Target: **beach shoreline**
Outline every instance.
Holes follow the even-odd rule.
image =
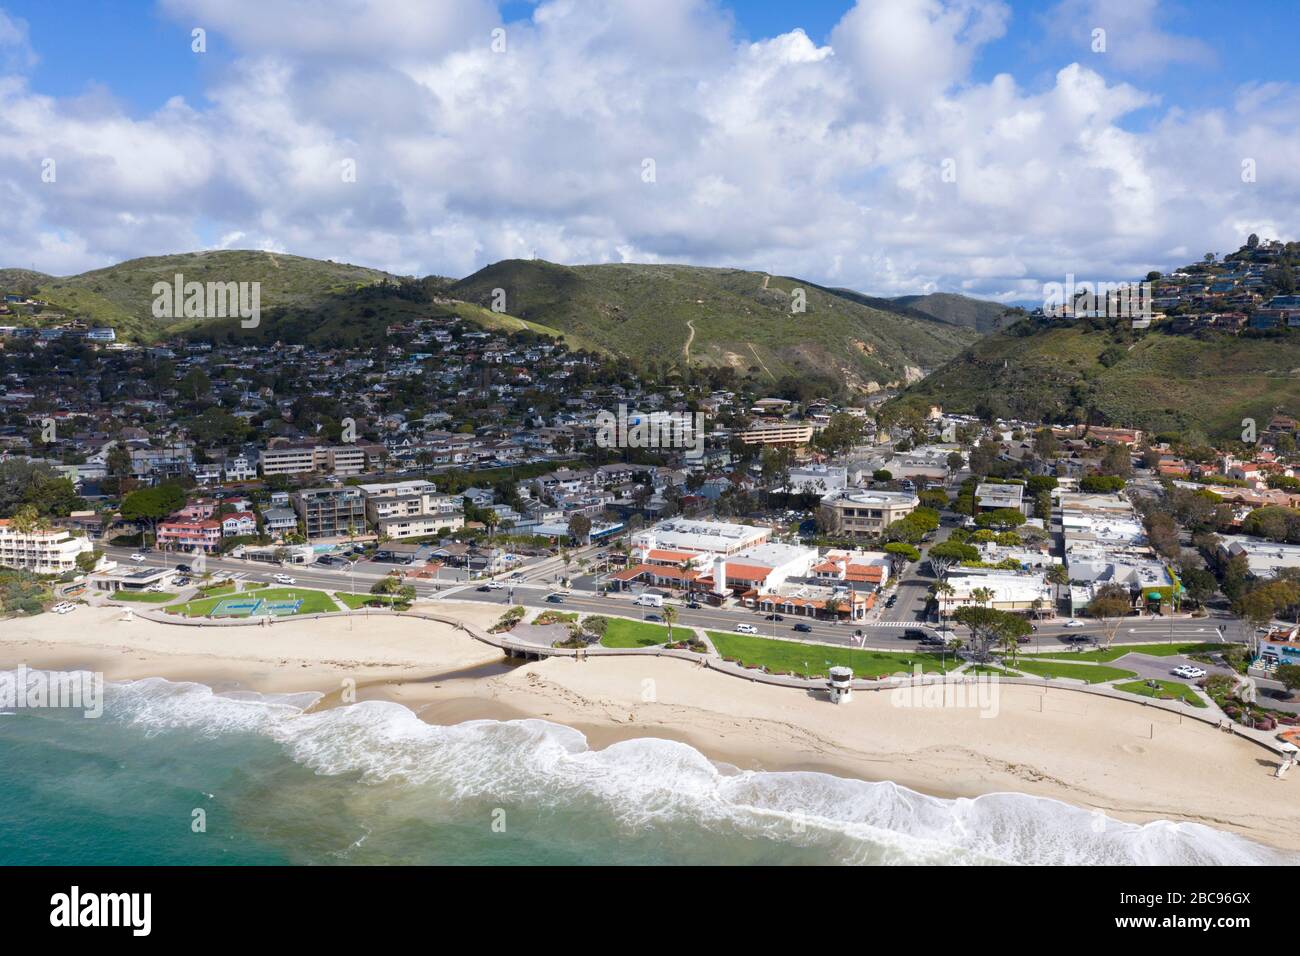
[[[581,663],[565,657],[508,665],[498,650],[447,624],[393,615],[276,622],[275,627],[184,627],[125,617],[120,608],[79,608],[74,614],[5,621],[0,640],[0,669],[92,670],[113,682],[155,678],[204,684],[217,693],[319,694],[313,709],[379,699],[407,706],[426,722],[447,725],[473,720],[543,719],[581,731],[594,751],[635,738],[656,737],[692,746],[717,764],[747,770],[812,771],[868,781],[887,781],[927,795],[951,799],[1012,792],[1051,798],[1125,822],[1188,821],[1239,834],[1260,844],[1300,853],[1300,817],[1293,778],[1274,779],[1276,760],[1261,746],[1195,720],[1133,703],[1057,688],[1002,685],[994,718],[970,708],[915,706],[885,690],[860,691],[840,708],[812,692],[748,682],[671,657],[595,657]],[[437,613],[486,628],[498,615],[497,608],[440,602]]]

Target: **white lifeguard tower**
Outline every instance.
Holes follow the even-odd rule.
[[[837,704],[848,703],[852,698],[852,686],[853,673],[852,669],[846,666],[834,666],[829,669],[828,689],[831,702]]]
[[[1276,778],[1282,778],[1295,765],[1300,754],[1300,748],[1289,741],[1285,741],[1280,746],[1282,759],[1275,773]]]

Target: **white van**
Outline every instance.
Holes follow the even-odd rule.
[[[659,608],[663,606],[663,596],[658,594],[642,593],[635,599],[634,603],[639,606]]]

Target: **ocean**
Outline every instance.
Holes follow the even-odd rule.
[[[754,772],[716,765],[689,745],[657,739],[634,739],[594,752],[572,728],[540,720],[474,721],[446,727],[425,724],[402,705],[374,700],[307,714],[315,696],[216,695],[205,685],[153,679],[107,686],[104,716],[91,720],[69,710],[20,710],[1,717],[0,864],[312,864],[848,864],[1166,864],[1189,865],[1293,863],[1293,858],[1235,835],[1188,823],[1128,824],[1048,799],[1013,793],[953,800],[925,796],[889,782],[866,782],[810,772]]]

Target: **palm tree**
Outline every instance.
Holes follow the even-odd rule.
[[[1048,570],[1046,576],[1046,580],[1055,586],[1054,601],[1054,605],[1053,609],[1054,613],[1059,609],[1060,597],[1060,587],[1070,583],[1070,576],[1068,571],[1063,564],[1053,564]]]
[[[956,592],[956,588],[946,581],[938,581],[932,588],[933,592],[940,603],[940,612],[941,622],[946,613],[948,604],[952,597]]]
[[[991,603],[996,593],[991,589],[986,587],[982,587],[971,590],[971,598],[977,606],[981,606]]]
[[[1009,661],[1013,666],[1016,662],[1019,648],[1019,642],[1018,638],[1011,634],[1007,634],[1002,637],[1001,643],[1004,656],[1004,660]]]
[[[678,616],[676,608],[665,605],[662,610],[662,617],[668,629],[668,643],[673,643],[672,632],[673,625],[676,621]]]

